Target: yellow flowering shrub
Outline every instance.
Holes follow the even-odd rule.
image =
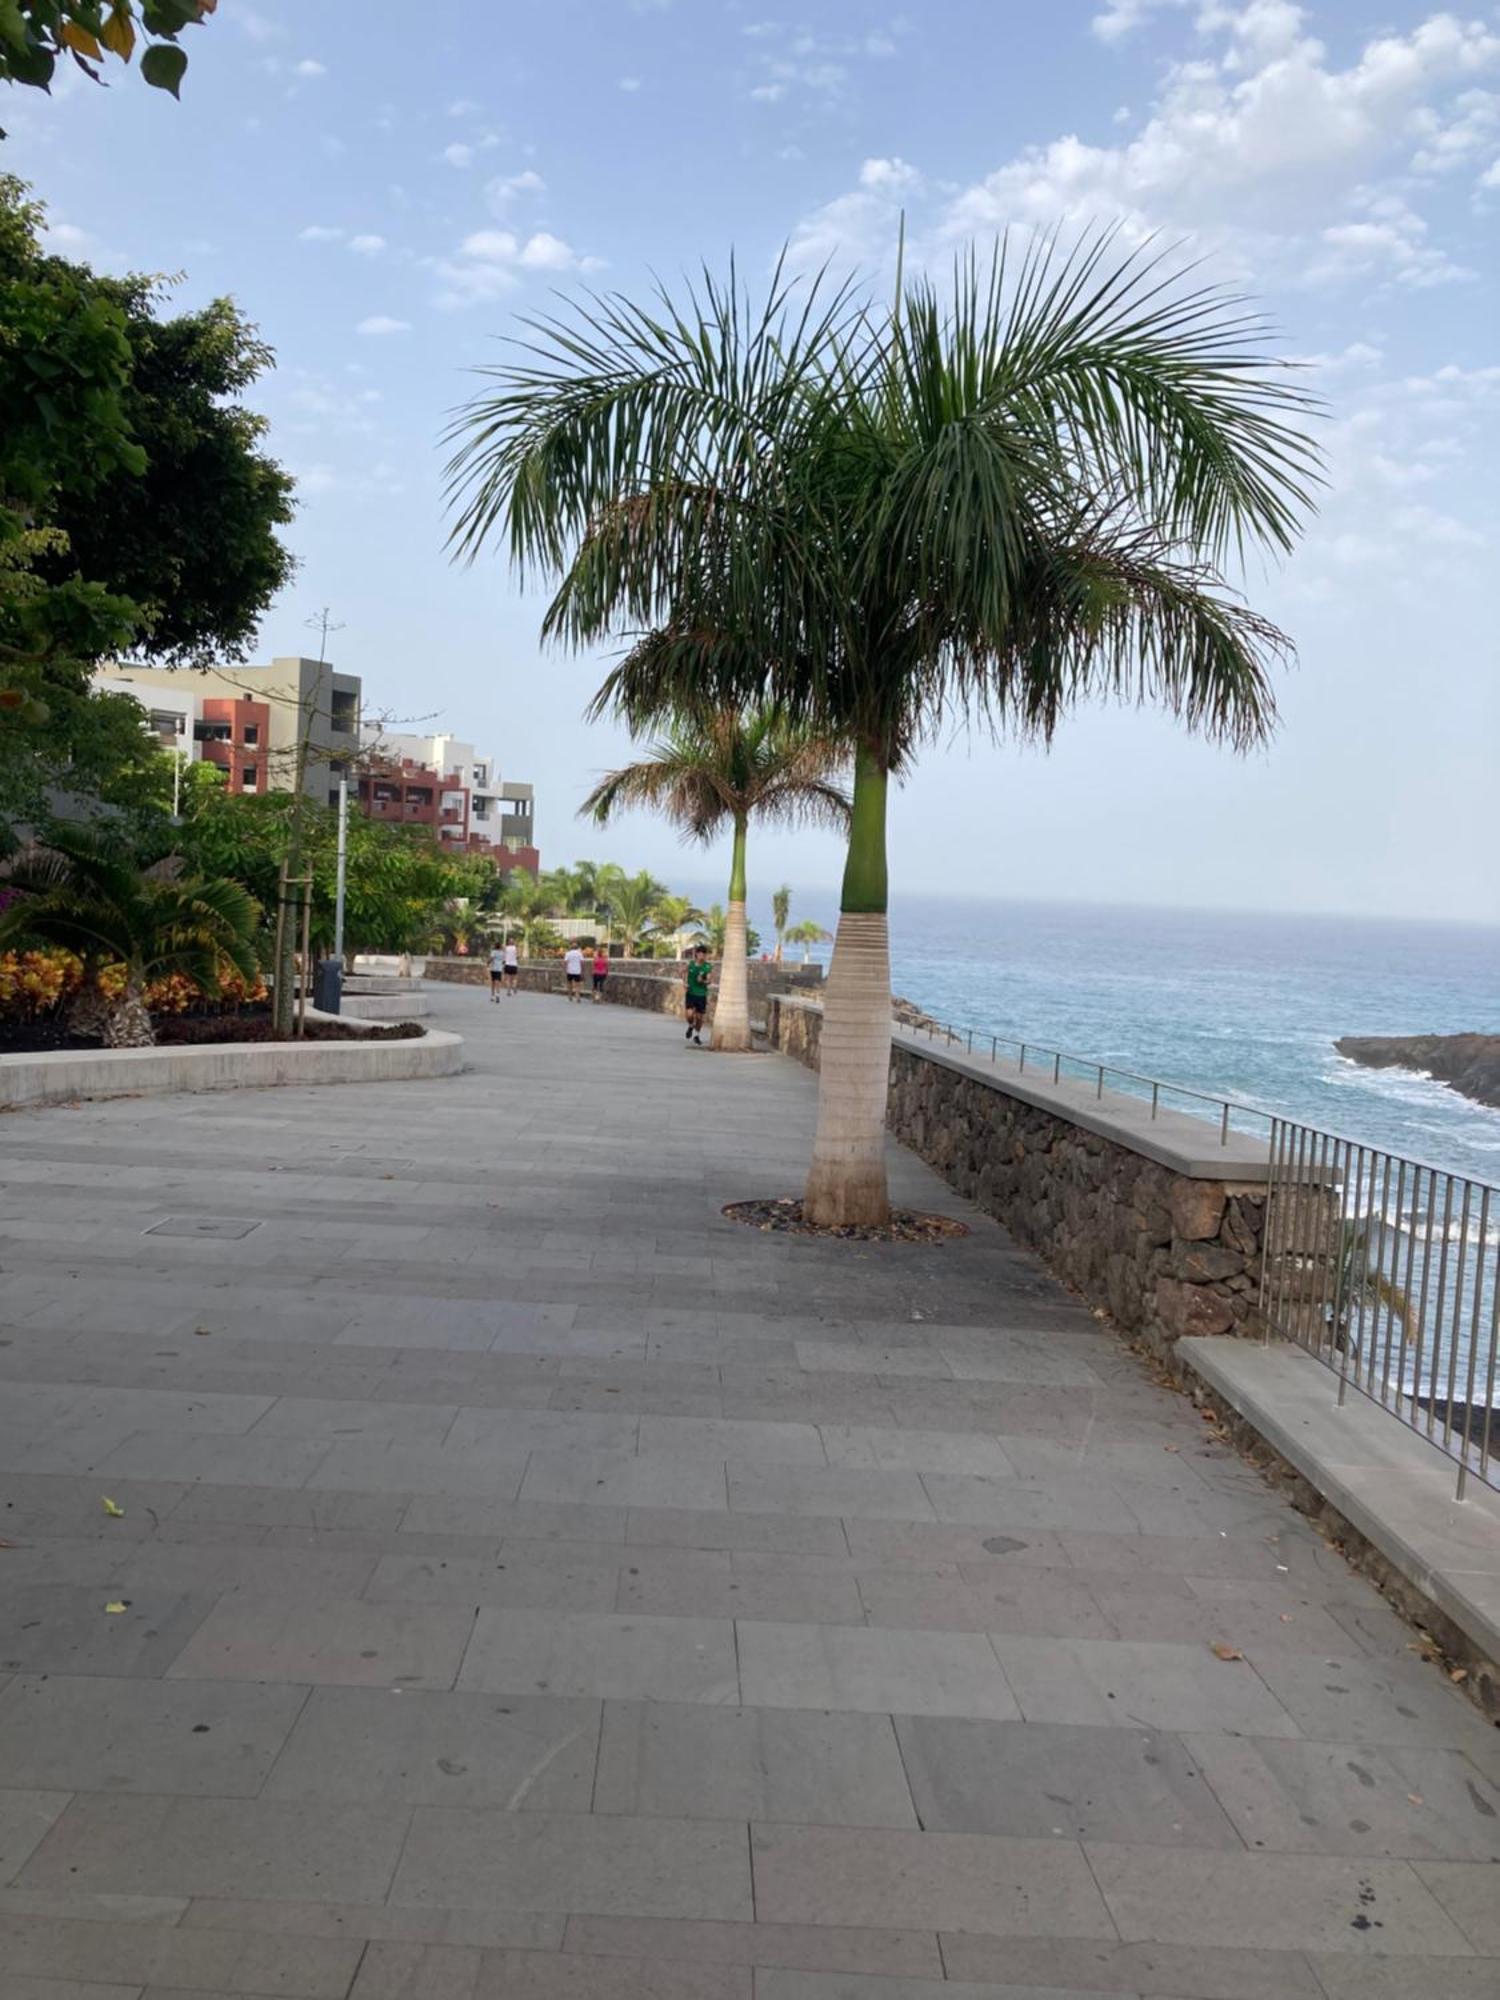
[[[84,963],[70,951],[50,950],[0,953],[0,1020],[28,1021],[46,1017],[61,1009],[78,994],[84,983]],[[147,984],[145,1000],[151,1012],[178,1014],[204,1002],[212,1007],[237,1007],[265,1002],[269,991],[259,974],[249,983],[233,970],[225,975],[217,995],[209,995],[183,974],[173,974]],[[120,962],[106,963],[96,974],[96,988],[108,1000],[118,999],[124,992],[127,968]]]

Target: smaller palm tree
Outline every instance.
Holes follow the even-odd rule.
[[[783,884],[772,895],[773,926],[776,938],[774,958],[777,964],[782,963],[784,942],[787,930],[791,901],[791,890],[789,885]]]
[[[662,896],[662,886],[646,870],[628,878],[619,870],[606,884],[604,906],[611,932],[618,935],[625,955],[634,957],[640,937],[657,922]]]
[[[784,823],[819,822],[841,828],[848,823],[849,797],[830,777],[848,758],[845,749],[830,737],[788,725],[774,710],[745,711],[724,707],[680,710],[666,719],[665,733],[644,759],[609,774],[594,788],[580,810],[603,825],[625,806],[644,806],[660,811],[680,828],[685,839],[708,843],[728,827],[734,838],[724,937],[715,949],[722,967],[713,1036],[715,1049],[741,1051],[751,1047],[748,996],[745,856],[748,826],[752,816]],[[725,641],[656,632],[639,643],[631,658],[661,650],[679,655],[684,647],[714,652]],[[608,682],[594,708],[609,705],[612,685]]]
[[[179,858],[171,856],[142,871],[113,837],[76,826],[29,847],[3,866],[4,885],[20,894],[0,914],[0,948],[23,936],[75,952],[85,963],[87,990],[98,993],[98,971],[108,962],[125,966],[125,983],[118,995],[101,1001],[101,1039],[106,1047],[150,1047],[156,1040],[144,993],[150,981],[181,973],[208,995],[217,995],[225,975],[232,971],[250,983],[260,970],[254,945],[261,908],[238,882],[184,876]]]
[[[832,934],[815,921],[809,919],[802,921],[784,932],[785,941],[795,946],[801,946],[803,951],[802,964],[808,964],[812,946],[832,942]]]
[[[652,916],[651,936],[660,951],[668,952],[682,933],[701,920],[702,914],[689,897],[669,893],[658,899]]]

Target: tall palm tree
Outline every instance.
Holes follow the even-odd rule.
[[[144,993],[150,981],[182,973],[212,996],[231,971],[249,984],[259,970],[254,941],[261,914],[259,905],[239,883],[186,876],[175,856],[142,870],[111,836],[83,827],[65,827],[8,860],[0,871],[4,887],[19,894],[0,911],[0,949],[23,935],[74,952],[84,961],[89,987],[97,993],[97,972],[108,963],[123,964],[126,979],[119,995],[99,1001],[101,1039],[106,1047],[150,1047],[156,1040]]]
[[[791,901],[791,890],[789,885],[783,884],[772,895],[773,926],[776,938],[775,953],[775,963],[781,964],[783,956],[783,948],[789,920]]]
[[[679,710],[643,759],[606,775],[580,808],[604,826],[619,809],[636,806],[657,810],[679,827],[685,839],[708,843],[727,828],[733,833],[727,919],[713,1032],[713,1048],[743,1053],[751,1047],[748,995],[746,896],[746,850],[750,818],[786,824],[817,822],[839,826],[847,823],[848,797],[828,776],[848,755],[838,744],[805,728],[790,727],[770,709],[703,708]],[[659,642],[654,634],[634,650],[649,653]]]
[[[799,299],[778,273],[764,305],[753,307],[734,276],[675,301],[582,300],[569,321],[537,321],[531,348],[459,417],[450,469],[457,547],[472,556],[502,529],[517,561],[561,578],[543,630],[576,644],[634,627],[666,636],[629,656],[603,693],[630,716],[660,711],[692,686],[703,699],[776,702],[788,719],[842,735],[856,747],[851,833],[822,1031],[818,1130],[806,1194],[811,1218],[824,1223],[878,1223],[888,1212],[883,1146],[890,1035],[886,796],[925,738],[956,718],[1043,740],[1087,696],[1160,704],[1189,726],[1241,748],[1264,739],[1275,713],[1270,671],[1290,644],[1235,596],[1222,571],[1248,549],[1290,550],[1318,479],[1318,455],[1302,429],[1310,400],[1268,357],[1264,324],[1236,299],[1173,274],[1153,247],[1129,254],[1107,230],[1062,249],[1054,237],[957,265],[949,292],[900,279],[886,309],[814,285]],[[708,658],[696,634],[722,635]]]

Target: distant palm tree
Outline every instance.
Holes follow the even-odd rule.
[[[175,856],[142,870],[114,839],[87,827],[66,827],[15,855],[0,868],[4,888],[17,893],[0,913],[0,949],[23,935],[76,953],[84,962],[93,990],[99,969],[108,962],[123,965],[126,979],[119,996],[100,1000],[102,1039],[106,1047],[150,1047],[156,1039],[144,992],[151,981],[182,973],[212,996],[231,971],[249,984],[259,971],[255,942],[261,907],[238,882],[185,876]]]
[[[734,836],[725,933],[717,954],[722,960],[713,1034],[714,1048],[741,1052],[751,1047],[748,995],[746,903],[746,843],[751,817],[784,823],[816,821],[841,827],[848,819],[848,798],[829,776],[846,758],[840,745],[809,730],[789,728],[773,711],[687,708],[672,715],[646,758],[607,775],[580,808],[604,826],[616,811],[635,805],[655,809],[675,823],[687,839],[707,843],[728,827]],[[682,641],[652,634],[635,651]]]
[[[664,943],[670,942],[702,916],[689,897],[674,895],[663,895],[658,901],[653,912],[651,928],[653,938]]]
[[[617,870],[618,879],[607,884],[605,907],[611,933],[618,934],[625,957],[633,956],[642,933],[654,922],[663,893],[662,886],[645,870],[630,878]]]
[[[810,961],[811,947],[818,944],[832,942],[832,935],[814,920],[803,920],[785,932],[785,942],[803,947],[802,963],[806,965]]]
[[[776,938],[774,958],[777,965],[782,962],[784,941],[787,929],[791,902],[791,888],[784,884],[772,894],[773,926]]]

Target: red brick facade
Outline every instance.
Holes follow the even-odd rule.
[[[225,770],[228,792],[253,795],[272,789],[268,763],[270,751],[270,704],[247,697],[203,699],[201,721],[195,725],[203,759]]]

